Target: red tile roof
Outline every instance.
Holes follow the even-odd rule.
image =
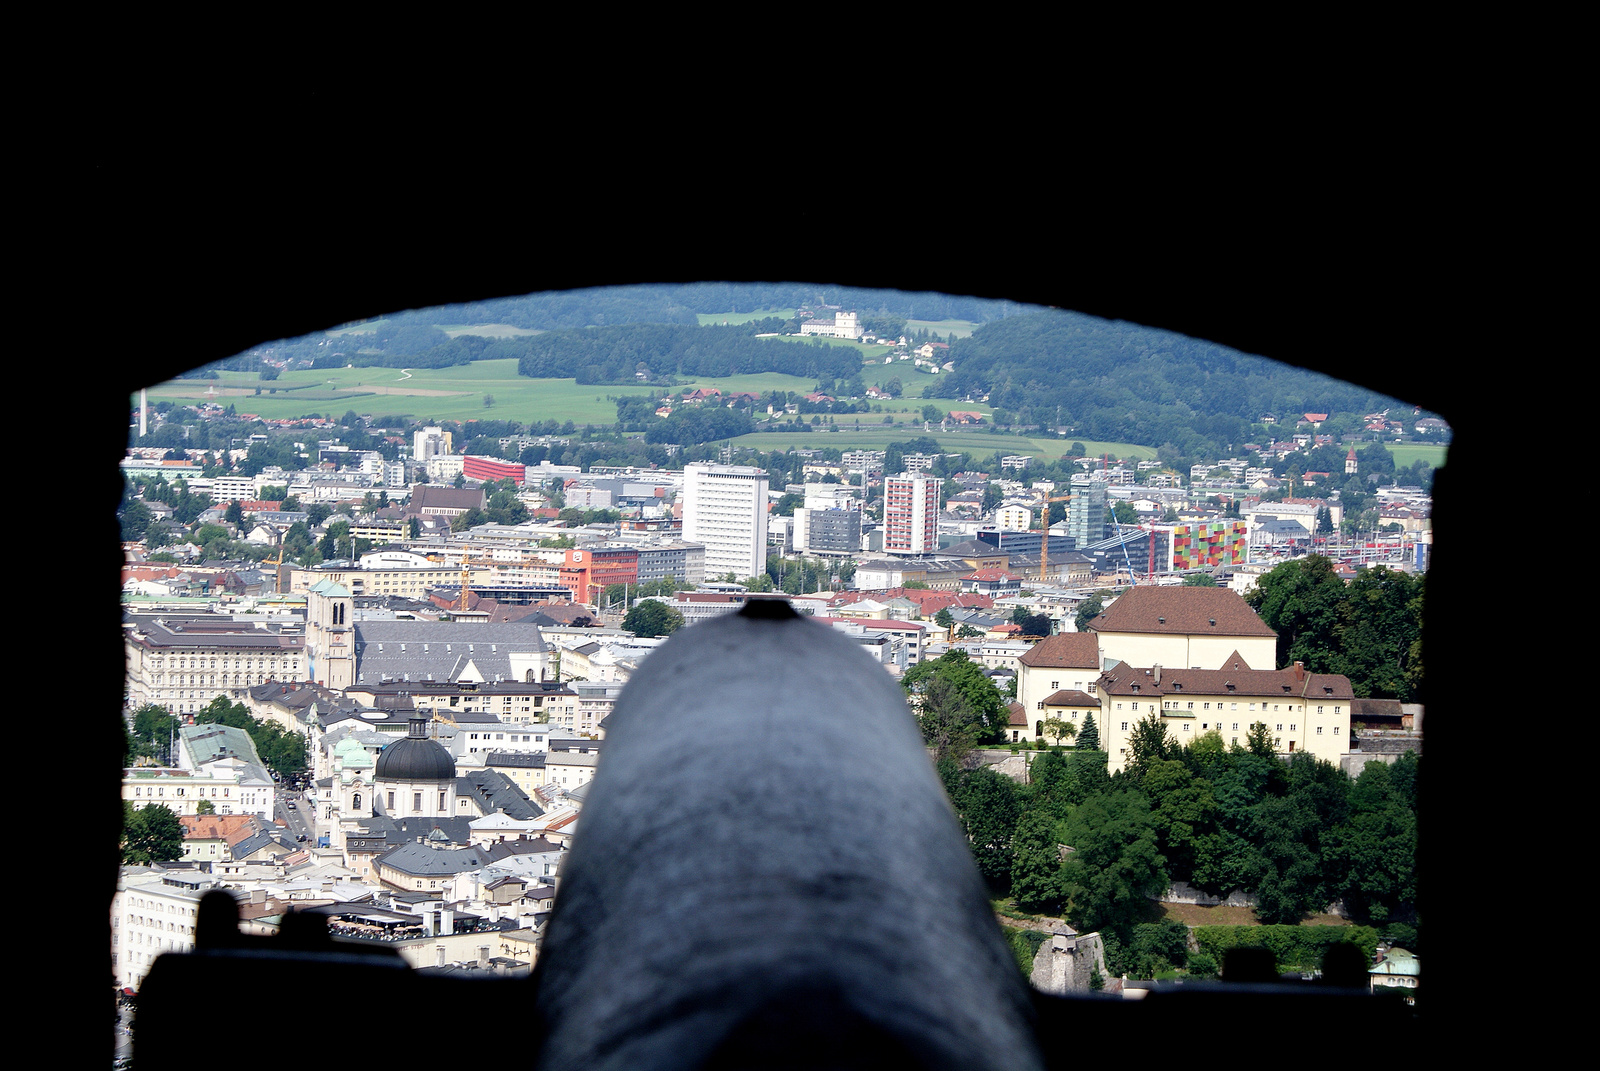
[[[1226,588],[1177,586],[1167,587],[1134,587],[1125,592],[1103,613],[1090,622],[1089,628],[1095,632],[1163,634],[1168,635],[1219,635],[1249,637],[1275,637],[1276,633],[1264,623],[1238,594]]]
[[[1093,632],[1073,632],[1060,634],[1046,638],[1019,657],[1019,663],[1034,668],[1085,668],[1098,670],[1100,666],[1098,638]]]
[[[1159,684],[1152,669],[1130,667],[1122,662],[1100,676],[1098,684],[1106,694],[1122,696],[1135,695],[1150,697],[1189,695],[1208,696],[1291,696],[1311,701],[1322,699],[1350,701],[1354,698],[1349,679],[1342,675],[1311,673],[1297,667],[1280,670],[1251,670],[1241,662],[1228,661],[1224,668],[1215,670],[1179,670],[1162,668]]]

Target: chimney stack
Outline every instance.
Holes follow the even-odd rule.
[[[1306,674],[1304,662],[1296,660],[1294,664],[1294,672],[1296,681],[1304,681]]]

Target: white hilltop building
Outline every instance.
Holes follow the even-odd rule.
[[[859,339],[864,333],[858,322],[858,314],[853,311],[847,312],[841,311],[832,319],[813,318],[801,324],[801,336],[815,336],[852,339]]]

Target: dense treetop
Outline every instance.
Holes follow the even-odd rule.
[[[1174,444],[1184,453],[1195,452],[1200,441],[1216,444],[1210,452],[1215,457],[1247,440],[1250,426],[1269,412],[1289,419],[1307,411],[1359,415],[1402,406],[1401,402],[1358,386],[1172,332],[1065,311],[1045,311],[1010,317],[979,326],[970,337],[953,339],[947,355],[955,370],[926,389],[930,397],[955,398],[988,396],[994,408],[1015,412],[1018,423],[1044,426],[1067,425],[1086,437],[1151,445]]]

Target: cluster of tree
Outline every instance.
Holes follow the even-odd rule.
[[[655,596],[669,596],[679,590],[692,590],[694,585],[690,584],[680,585],[673,577],[669,576],[661,579],[634,584],[630,583],[616,583],[605,586],[599,598],[599,606],[604,609],[627,605],[628,601]]]
[[[754,431],[754,424],[749,411],[718,406],[691,406],[675,409],[666,419],[657,419],[646,428],[645,441],[650,444],[669,444],[694,445],[736,437]]]
[[[493,358],[494,341],[480,336],[464,335],[452,338],[438,328],[413,323],[386,332],[378,339],[365,338],[359,343],[326,350],[318,355],[311,365],[312,369],[355,367],[442,368]],[[426,347],[414,348],[426,342]]]
[[[1215,731],[1184,747],[1175,745],[1156,716],[1139,725],[1127,769],[1108,776],[1105,754],[1084,749],[1040,754],[1025,786],[983,767],[967,770],[953,754],[939,758],[939,771],[971,842],[978,867],[997,894],[1010,893],[1024,909],[1064,913],[1076,928],[1100,930],[1106,937],[1108,962],[1114,971],[1161,969],[1157,958],[1182,967],[1181,947],[1158,930],[1150,899],[1179,879],[1220,896],[1238,888],[1254,894],[1261,921],[1293,925],[1339,898],[1358,921],[1390,928],[1390,935],[1416,941],[1415,816],[1420,761],[1409,753],[1392,766],[1370,761],[1357,779],[1303,752],[1286,763],[1275,754],[1264,726],[1252,731],[1247,747],[1227,747]]]
[[[161,804],[151,804],[135,809],[129,801],[123,801],[123,826],[120,844],[122,862],[126,865],[144,865],[154,862],[165,862],[179,859],[183,852],[183,828],[179,815]]]
[[[1313,555],[1285,562],[1261,578],[1246,599],[1263,621],[1278,633],[1277,654],[1279,666],[1301,661],[1313,672],[1347,675],[1357,696],[1392,698],[1407,702],[1423,702],[1422,630],[1425,577],[1396,571],[1381,566],[1360,571],[1348,585],[1338,577],[1329,558]]]
[[[652,599],[645,599],[630,609],[623,619],[621,627],[637,636],[646,637],[668,636],[683,626],[684,620],[679,611],[663,602]]]
[[[251,443],[244,458],[238,463],[237,470],[240,475],[253,476],[270,467],[277,467],[289,472],[298,471],[308,466],[308,460],[297,447],[289,435],[280,435]]]
[[[438,307],[389,317],[390,322],[450,323],[455,324],[496,323],[541,330],[636,323],[696,324],[696,314],[741,314],[780,309],[810,310],[819,315],[831,315],[828,305],[859,311],[863,328],[881,336],[904,334],[905,319],[985,321],[1019,313],[1023,307],[1011,302],[937,293],[839,287],[820,290],[807,284],[706,282],[687,284],[654,284],[553,292]]]
[[[740,578],[730,573],[718,578],[722,581],[742,584],[752,591],[763,592],[780,591],[794,595],[837,589],[854,578],[856,566],[853,560],[790,558],[774,554],[767,557],[765,570],[756,576]]]
[[[705,378],[774,371],[809,378],[847,378],[861,372],[861,355],[852,349],[823,344],[801,345],[778,339],[759,338],[745,330],[715,327],[704,328],[662,324],[636,324],[624,326],[561,331],[496,342],[484,356],[517,356],[520,374],[536,378],[573,377],[580,383],[636,382],[636,373],[641,363],[657,375]]]
[[[1104,598],[1108,597],[1113,593],[1108,589],[1098,589],[1089,596],[1081,601],[1074,619],[1075,629],[1080,632],[1087,631],[1088,623],[1104,611]]]
[[[1021,635],[1025,637],[1049,637],[1052,633],[1052,621],[1048,615],[1041,613],[1029,613],[1026,607],[1019,606],[1014,608],[1011,617],[1011,623],[1018,625],[1022,630]]]
[[[1006,738],[1009,716],[1006,700],[979,663],[973,662],[962,650],[950,650],[937,659],[923,661],[908,669],[901,678],[902,688],[913,701],[924,740],[934,751],[937,758],[959,762],[974,747],[980,744],[1003,742]]]
[[[1169,332],[1062,311],[1043,311],[982,324],[968,338],[952,340],[948,355],[955,369],[926,388],[927,397],[960,398],[987,396],[993,407],[1015,412],[1021,424],[1049,427],[1068,425],[1090,438],[1155,446],[1171,443],[1181,454],[1217,457],[1248,440],[1252,428],[1264,413],[1292,414],[1313,411],[1358,415],[1401,406],[1399,402],[1361,387]]]
[[[505,324],[525,329],[546,330],[632,323],[667,323],[696,325],[696,310],[683,301],[679,288],[653,285],[641,285],[548,292],[443,306],[388,316],[389,324]]]
[[[765,578],[772,586],[766,590],[776,590],[791,594],[806,594],[834,588],[853,580],[856,566],[853,560],[798,558],[789,558],[777,555],[767,557]]]
[[[144,485],[142,496],[145,500],[161,502],[172,508],[171,519],[180,525],[192,525],[203,511],[212,506],[212,499],[208,493],[191,493],[186,481],[180,478],[170,483],[159,476]]]
[[[163,766],[173,765],[171,747],[180,723],[166,708],[152,704],[144,704],[134,711],[130,726],[126,727],[127,741],[124,766],[139,765],[141,759]]]
[[[273,552],[268,546],[235,539],[228,528],[215,524],[202,524],[195,528],[188,540],[199,547],[202,560],[232,560],[261,561]],[[245,523],[242,515],[237,523]]]
[[[219,695],[194,715],[195,724],[219,724],[242,729],[250,736],[263,763],[283,780],[294,781],[304,778],[308,768],[307,741],[300,733],[283,729],[278,723],[252,717],[243,704],[230,702],[225,696]]]
[[[508,478],[504,481],[491,481],[483,486],[486,496],[484,508],[472,507],[451,519],[451,532],[461,532],[478,525],[488,523],[507,525],[516,525],[525,522],[529,516],[529,511],[517,496],[514,483]],[[508,488],[502,484],[512,484]]]
[[[1330,948],[1337,945],[1348,945],[1358,950],[1363,962],[1377,944],[1381,934],[1372,926],[1297,926],[1277,924],[1255,926],[1233,925],[1198,926],[1192,934],[1200,952],[1216,963],[1221,963],[1229,951],[1235,948],[1264,948],[1271,952],[1279,970],[1311,970],[1321,965]],[[1395,922],[1387,928],[1389,938],[1414,952],[1414,928]]]

